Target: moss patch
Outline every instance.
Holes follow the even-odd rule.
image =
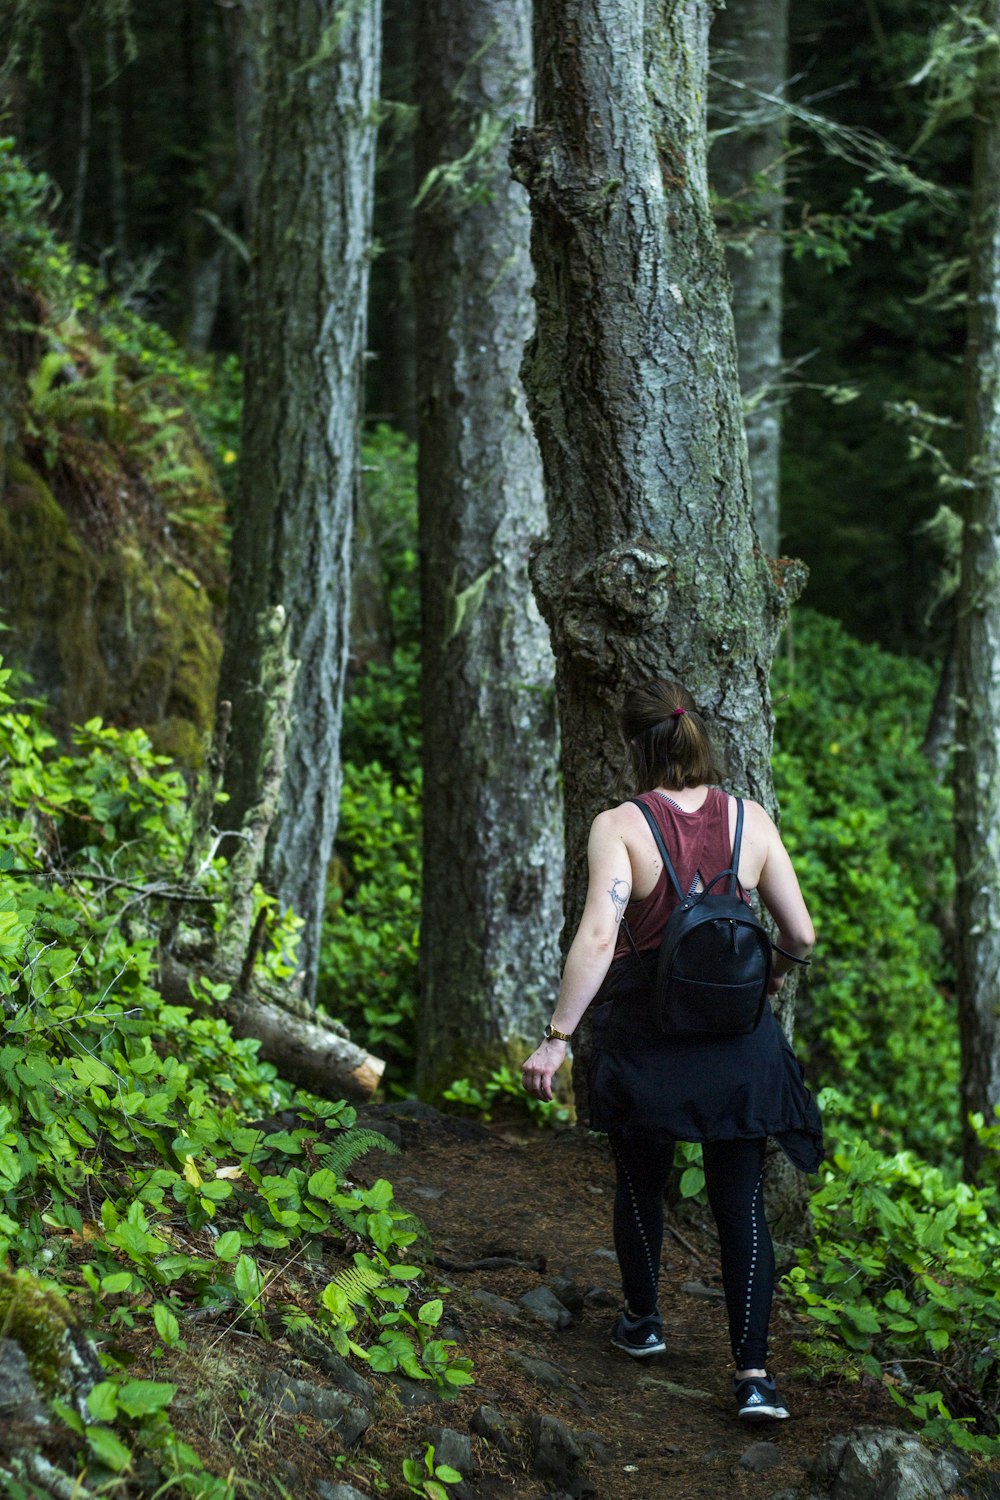
[[[40,1389],[50,1396],[64,1386],[67,1345],[73,1324],[69,1303],[56,1292],[46,1287],[28,1272],[0,1272],[0,1338],[9,1338],[19,1345],[26,1358],[33,1378]]]

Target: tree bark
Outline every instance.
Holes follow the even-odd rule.
[[[411,0],[384,0],[383,45],[383,119],[380,131],[373,231],[379,252],[372,269],[370,343],[374,357],[369,365],[367,409],[373,419],[387,421],[413,439],[417,433],[416,402],[416,310],[412,280],[414,200],[416,189],[414,127],[411,113],[415,96],[416,9]]]
[[[970,259],[971,279],[968,320],[966,429],[968,472],[958,604],[956,759],[955,763],[958,995],[962,1066],[963,1156],[969,1177],[981,1170],[983,1154],[967,1116],[978,1111],[990,1124],[1000,1100],[1000,47],[1000,0],[986,0],[982,7],[985,42],[979,55],[974,106],[973,207]]]
[[[289,615],[292,653],[300,664],[290,716],[287,766],[266,866],[269,884],[305,920],[301,953],[306,995],[314,990],[326,876],[335,833],[340,789],[339,743],[350,602],[351,521],[358,466],[358,412],[368,275],[378,67],[379,0],[360,0],[346,9],[336,0],[267,0],[260,13],[263,45],[260,171],[252,239],[253,260],[248,304],[240,500],[234,520],[233,557],[220,694],[232,702],[234,730],[226,779],[237,820],[259,799],[262,659],[254,621],[276,603],[283,604]]]
[[[728,766],[730,785],[774,810],[768,673],[778,629],[805,576],[800,564],[769,564],[755,548],[732,322],[724,265],[707,197],[705,101],[709,0],[541,0],[536,9],[537,124],[515,138],[514,167],[532,196],[537,332],[526,353],[525,380],[546,473],[550,534],[533,561],[535,593],[551,628],[556,658],[566,810],[566,932],[576,929],[586,890],[586,840],[594,814],[620,798],[623,757],[616,715],[626,686],[668,672],[683,679],[710,720]],[[573,1049],[577,1074],[585,1041]]]
[[[523,189],[512,181],[506,161],[511,126],[529,118],[531,103],[530,7],[526,0],[507,0],[501,21],[492,0],[422,0],[417,171],[422,184],[416,227],[424,773],[422,988],[418,1081],[431,1093],[458,1077],[487,1075],[493,1065],[521,1062],[547,1017],[558,975],[562,861],[556,713],[549,634],[533,602],[527,568],[529,541],[545,528],[541,466],[517,372],[531,321],[528,209]]]
[[[787,76],[788,0],[740,0],[719,10],[711,31],[715,69],[710,99],[718,132],[709,158],[712,180],[727,220],[726,259],[731,281],[739,373],[748,446],[754,514],[761,547],[770,556],[778,556],[780,545],[781,344],[783,301],[785,162],[787,135],[783,108],[763,96],[780,99]]]

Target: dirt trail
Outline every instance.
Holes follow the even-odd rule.
[[[430,1124],[403,1129],[404,1154],[389,1169],[398,1201],[419,1213],[432,1235],[436,1254],[461,1263],[501,1251],[528,1262],[542,1256],[545,1267],[441,1272],[455,1293],[447,1305],[475,1363],[476,1387],[437,1413],[435,1420],[464,1431],[480,1402],[521,1418],[541,1411],[598,1434],[608,1449],[605,1462],[590,1461],[586,1471],[600,1497],[646,1500],[744,1495],[765,1500],[803,1481],[803,1466],[834,1435],[862,1423],[898,1424],[898,1411],[875,1384],[819,1386],[807,1377],[792,1344],[804,1331],[782,1297],[777,1301],[772,1326],[772,1368],[779,1373],[791,1420],[748,1430],[735,1421],[728,1391],[730,1360],[722,1299],[681,1290],[686,1281],[720,1290],[716,1241],[709,1214],[696,1209],[675,1222],[686,1243],[666,1237],[661,1298],[668,1354],[639,1362],[609,1348],[608,1333],[620,1295],[611,1231],[613,1177],[608,1148],[575,1132],[525,1135],[497,1129],[474,1139],[458,1139]],[[583,1289],[605,1288],[606,1306],[589,1301],[565,1331],[550,1330],[522,1310],[515,1322],[474,1297],[478,1290],[515,1302],[522,1294],[562,1274]],[[478,1497],[516,1494],[526,1500],[563,1492],[557,1487],[494,1457],[472,1487]],[[512,1349],[557,1365],[571,1383],[558,1390],[543,1389],[509,1358]],[[780,1462],[763,1472],[751,1472],[738,1463],[749,1446],[762,1438],[775,1444]],[[709,1394],[680,1396],[666,1390],[666,1381]]]

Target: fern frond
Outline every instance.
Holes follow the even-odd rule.
[[[365,1127],[343,1131],[324,1154],[323,1162],[339,1179],[344,1176],[354,1162],[371,1150],[380,1150],[390,1154],[399,1154],[399,1147],[380,1132]]]
[[[349,1267],[340,1272],[333,1278],[333,1282],[348,1298],[352,1305],[368,1308],[371,1295],[387,1285],[393,1279],[371,1264]]]

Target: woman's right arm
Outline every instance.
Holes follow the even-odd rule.
[[[777,943],[799,958],[806,958],[815,944],[815,931],[789,855],[772,820],[766,814],[768,826],[765,860],[757,883],[758,892],[778,929]],[[780,989],[786,974],[793,966],[793,960],[775,951],[772,969],[772,992]]]

